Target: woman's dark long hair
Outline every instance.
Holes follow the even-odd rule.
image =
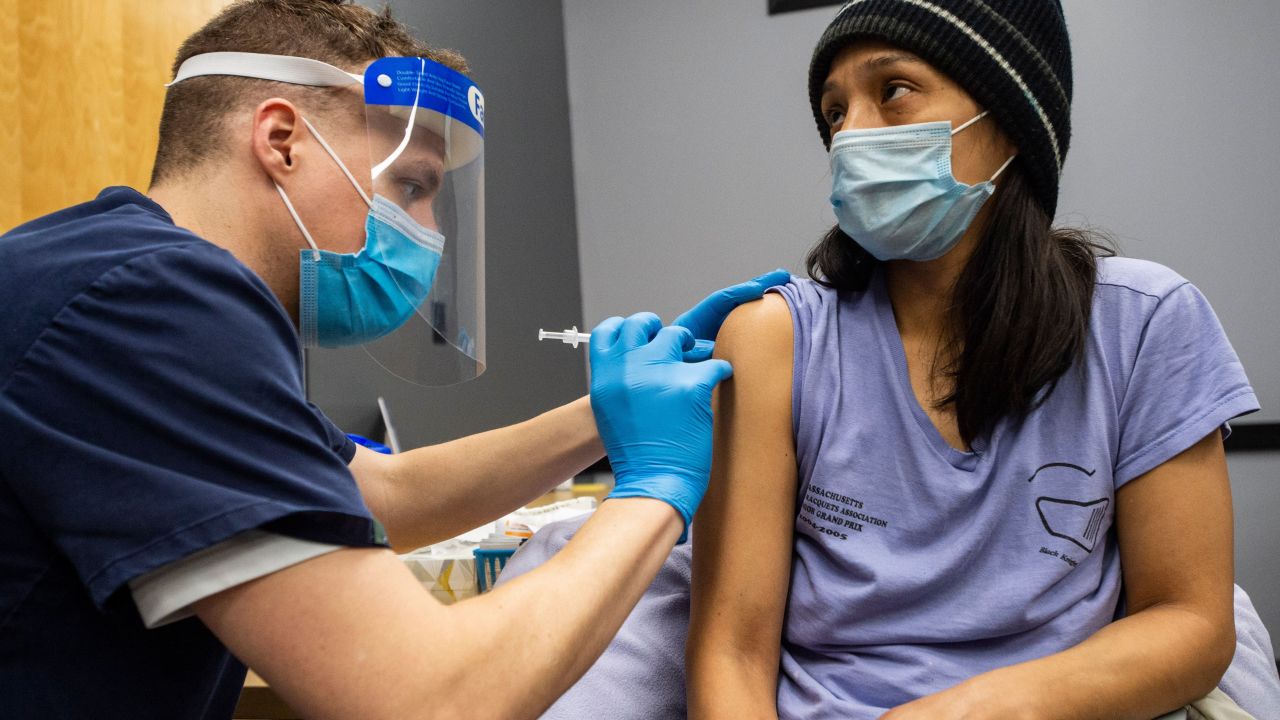
[[[952,381],[951,392],[938,402],[939,409],[954,404],[959,431],[966,445],[990,433],[998,421],[1008,416],[1019,420],[1048,399],[1060,379],[1085,352],[1096,273],[1096,257],[1115,254],[1106,237],[1092,230],[1052,227],[1052,220],[1034,197],[1018,160],[1007,169],[992,200],[994,204],[985,232],[954,286],[950,309],[952,333],[942,341],[940,372]],[[840,290],[865,290],[879,262],[836,226],[812,249],[807,258],[808,275],[821,284]]]

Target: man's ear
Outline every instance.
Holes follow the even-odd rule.
[[[294,152],[298,144],[306,134],[306,128],[296,107],[288,100],[281,98],[272,98],[261,103],[253,112],[251,148],[253,155],[265,172],[277,183],[282,184],[294,169]]]

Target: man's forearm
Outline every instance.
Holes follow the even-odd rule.
[[[542,566],[490,592],[447,607],[438,604],[391,553],[377,548],[343,548],[239,585],[196,602],[197,616],[240,658],[260,672],[278,694],[308,718],[348,720],[466,718],[478,720],[536,718],[589,668],[608,644],[663,563],[684,526],[678,511],[660,499],[636,498],[607,501],[556,556]]]
[[[466,630],[469,638],[451,644],[460,650],[452,660],[462,686],[452,693],[473,703],[482,697],[486,711],[475,717],[530,718],[537,717],[587,671],[609,644],[662,565],[684,526],[677,512],[660,500],[638,498],[608,500],[561,551],[540,567],[491,592],[449,607],[452,627]]]
[[[386,527],[391,540],[400,551],[415,548],[452,537],[489,522],[522,506],[592,464],[604,454],[588,398],[583,398],[519,424],[403,453],[387,460],[385,472],[362,472],[353,462],[353,470],[372,512]]]

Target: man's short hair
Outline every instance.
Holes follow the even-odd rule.
[[[360,72],[369,61],[388,56],[425,57],[467,74],[469,70],[463,57],[455,52],[429,47],[412,36],[409,29],[391,17],[389,7],[378,13],[345,0],[238,0],[184,41],[173,63],[174,76],[184,60],[203,53],[227,51],[297,56],[320,60],[352,72]],[[340,106],[340,95],[332,88],[319,88],[228,76],[199,76],[167,88],[160,125],[159,140],[151,181],[153,185],[181,174],[224,152],[227,142],[225,121],[232,112],[245,112],[265,98],[278,95],[299,103],[312,115]]]

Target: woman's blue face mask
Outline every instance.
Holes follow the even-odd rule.
[[[951,169],[952,137],[984,117],[986,111],[954,130],[947,121],[837,132],[833,138],[830,153],[833,187],[830,198],[840,229],[880,261],[904,259],[925,262],[942,256],[957,244],[987,199],[994,193],[994,181],[1015,158],[1011,158],[986,182],[969,186],[955,179]]]
[[[445,236],[418,223],[396,204],[380,195],[370,199],[342,162],[310,123],[304,122],[370,207],[366,223],[366,245],[357,253],[337,253],[318,249],[282,187],[276,187],[292,217],[312,249],[300,250],[300,279],[299,318],[302,341],[305,347],[334,347],[363,344],[385,336],[405,323],[427,298],[445,245]]]

